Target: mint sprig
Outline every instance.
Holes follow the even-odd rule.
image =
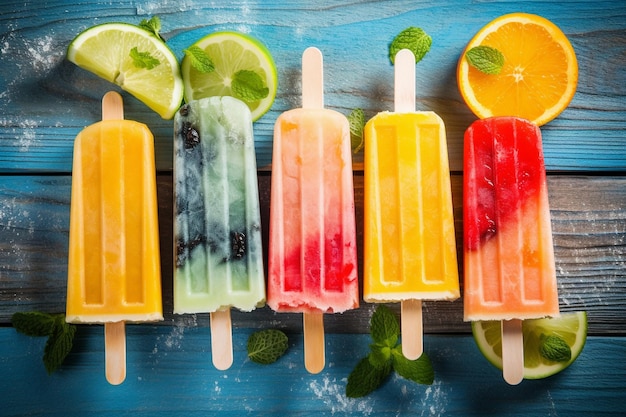
[[[465,54],[465,56],[471,66],[488,75],[496,75],[500,73],[503,67],[505,59],[503,54],[498,49],[483,45],[470,48]]]
[[[193,45],[188,48],[183,50],[183,51],[190,61],[192,67],[202,73],[209,73],[215,71],[214,63],[205,51],[201,48],[196,45]]]
[[[540,354],[545,358],[551,361],[560,362],[568,362],[571,358],[571,349],[565,340],[559,336],[555,335],[551,335],[549,336],[542,336],[540,342]]]
[[[161,22],[159,16],[154,16],[148,20],[143,18],[137,26],[153,34],[162,41],[166,42],[160,34],[161,26]]]
[[[133,47],[130,52],[129,55],[133,61],[133,65],[137,68],[144,68],[150,70],[154,68],[160,64],[160,61],[152,56],[149,52],[140,52],[137,47]]]
[[[288,338],[281,330],[269,329],[256,332],[249,336],[247,344],[248,357],[253,361],[262,364],[270,364],[276,361],[284,354],[288,347]]]
[[[429,51],[432,43],[432,39],[425,31],[420,28],[414,27],[408,27],[399,33],[393,40],[389,47],[389,57],[392,64],[395,64],[395,57],[398,52],[403,49],[408,49],[412,51],[415,57],[415,63],[419,62]]]
[[[267,97],[269,93],[269,88],[265,86],[263,80],[256,72],[248,70],[241,70],[236,72],[232,81],[231,86],[234,97],[235,97],[247,103],[250,103]]]
[[[52,314],[37,312],[19,312],[12,315],[12,323],[15,329],[19,332],[29,336],[42,337],[49,337],[44,349],[43,362],[49,375],[59,368],[71,350],[77,326],[66,323],[64,314]]]
[[[429,357],[424,353],[416,360],[407,360],[402,353],[402,346],[398,342],[400,334],[400,327],[396,317],[386,305],[379,305],[373,314],[370,323],[370,332],[374,343],[370,347],[370,352],[367,357],[361,359],[348,377],[346,392],[347,397],[356,398],[365,396],[377,389],[389,376],[392,370],[402,377],[421,384],[431,385],[434,380],[434,371]]]
[[[359,108],[356,108],[349,114],[347,118],[349,122],[351,141],[351,148],[355,154],[362,150],[364,146],[364,136],[365,116],[363,110]]]

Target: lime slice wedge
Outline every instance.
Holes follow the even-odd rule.
[[[566,368],[577,359],[584,346],[587,334],[587,312],[575,312],[573,313],[563,313],[560,317],[524,320],[522,328],[524,340],[524,379],[541,379],[555,374]],[[481,352],[489,362],[502,370],[502,348],[500,326],[500,321],[477,321],[472,323],[472,330],[474,338]],[[544,357],[541,352],[542,337],[558,336],[571,348],[571,358],[566,361],[552,361]]]
[[[164,42],[151,33],[134,25],[122,23],[107,23],[89,28],[78,35],[70,44],[67,51],[67,59],[82,68],[118,85],[141,101],[165,119],[171,119],[180,106],[183,98],[183,85],[177,58]],[[144,67],[138,60],[149,64]]]
[[[267,48],[253,37],[237,32],[224,31],[210,34],[199,40],[189,47],[197,47],[204,51],[211,60],[214,66],[214,71],[206,73],[200,71],[193,66],[189,57],[185,55],[181,64],[181,69],[184,85],[184,97],[187,102],[211,96],[232,96],[242,99],[233,92],[232,83],[239,71],[250,71],[256,73],[268,90],[268,94],[263,98],[252,101],[243,100],[250,108],[253,121],[257,120],[270,109],[275,99],[278,84],[276,67],[273,59]]]

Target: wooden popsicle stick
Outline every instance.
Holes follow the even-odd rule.
[[[125,321],[119,321],[121,322],[105,323],[105,372],[107,381],[113,385],[119,385],[125,380],[126,374],[126,352]],[[123,103],[121,95],[115,91],[110,91],[103,96],[102,103],[102,120],[123,120],[124,116]]]
[[[321,52],[318,48],[310,47],[304,51],[302,58],[302,107],[310,109],[321,109],[324,107],[323,76],[323,57]]]
[[[323,312],[305,312],[303,315],[304,341],[304,347],[305,367],[309,373],[316,374],[322,371],[325,365],[325,340],[323,318]]]
[[[102,103],[102,120],[123,120],[124,118],[123,100],[120,94],[114,91],[109,91],[103,96]]]
[[[210,322],[212,357],[213,365],[219,370],[226,370],[232,365],[233,361],[232,336],[232,329],[230,308],[210,313]]]
[[[113,385],[119,385],[125,380],[126,374],[126,350],[125,321],[115,322],[105,323],[105,372],[107,381]]]
[[[512,385],[517,385],[522,381],[524,373],[524,352],[522,326],[522,320],[519,319],[501,320],[502,344],[503,376],[506,382]]]
[[[313,47],[309,47],[303,52],[302,61],[302,107],[306,109],[322,109],[324,105],[323,82],[323,59],[321,51],[317,48]],[[325,349],[323,316],[323,312],[304,312],[303,317],[304,349],[305,363],[305,367],[309,373],[316,374],[322,371],[325,365]]]
[[[403,49],[396,54],[394,66],[394,111],[397,113],[403,113],[414,112],[416,104],[415,95],[416,90],[415,73],[415,58],[413,53],[407,49]]]
[[[415,58],[413,53],[407,49],[403,49],[396,54],[394,64],[394,111],[397,113],[409,113],[415,111]],[[402,350],[405,357],[410,360],[414,360],[420,357],[423,351],[423,329],[422,306],[421,300],[413,299],[401,301],[401,320]]]
[[[422,301],[415,299],[401,301],[401,322],[402,350],[403,354],[407,359],[412,360],[418,359],[423,354],[423,331],[422,308]]]

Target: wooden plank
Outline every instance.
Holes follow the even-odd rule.
[[[347,114],[356,107],[363,108],[368,119],[379,111],[393,109],[393,69],[387,58],[388,44],[403,28],[415,25],[423,27],[434,39],[432,50],[417,67],[417,108],[438,111],[447,125],[451,168],[460,172],[462,165],[462,134],[474,118],[462,101],[456,87],[455,74],[456,63],[466,43],[484,25],[497,16],[520,8],[516,1],[472,2],[457,0],[416,2],[407,0],[390,2],[348,1],[338,0],[324,3],[324,8],[311,1],[286,2],[275,0],[259,2],[235,1],[218,5],[210,1],[157,3],[137,0],[132,8],[122,0],[86,6],[80,2],[52,1],[31,3],[25,12],[21,2],[5,1],[0,6],[0,41],[3,63],[0,72],[0,172],[70,172],[73,139],[83,127],[100,119],[100,98],[112,85],[64,60],[66,47],[79,32],[94,24],[115,21],[135,23],[153,15],[160,15],[163,25],[162,33],[177,56],[181,57],[185,48],[204,35],[219,30],[239,30],[256,36],[268,46],[274,56],[279,72],[279,90],[273,109],[254,125],[259,168],[271,163],[272,131],[275,120],[281,112],[300,105],[300,55],[307,46],[316,45],[325,53],[326,106]],[[578,90],[569,108],[543,129],[548,170],[626,171],[626,75],[623,52],[626,42],[626,3],[611,1],[572,3],[566,0],[557,2],[525,2],[523,11],[539,14],[554,21],[568,36],[578,55],[580,70]],[[158,170],[172,170],[172,122],[163,120],[137,100],[124,93],[127,117],[147,124],[155,134]]]
[[[626,337],[626,78],[624,51],[626,47],[626,3],[609,0],[592,2],[550,2],[506,0],[471,2],[464,0],[383,2],[336,0],[321,2],[301,0],[159,2],[114,0],[103,3],[56,0],[29,3],[7,0],[0,3],[0,299],[0,392],[4,394],[1,414],[14,416],[121,415],[346,415],[558,415],[577,416],[621,414],[626,398]],[[388,43],[405,26],[422,26],[433,38],[433,49],[417,67],[417,108],[437,111],[447,124],[458,246],[462,235],[461,173],[463,131],[475,119],[460,98],[455,81],[455,64],[468,39],[487,22],[502,14],[517,10],[543,15],[563,29],[577,52],[580,70],[578,90],[570,106],[558,118],[542,128],[549,182],[561,310],[588,310],[590,338],[579,360],[562,374],[542,381],[525,381],[512,388],[479,353],[462,318],[462,303],[424,302],[425,350],[433,361],[437,378],[432,386],[420,386],[396,377],[375,393],[358,401],[343,396],[347,374],[369,349],[368,323],[375,306],[364,302],[357,311],[325,316],[327,365],[318,376],[304,371],[301,314],[276,314],[266,307],[251,313],[233,312],[235,364],[226,373],[211,366],[209,314],[172,315],[172,122],[164,120],[124,92],[127,117],[147,124],[156,136],[165,321],[156,325],[128,325],[128,378],[121,387],[109,386],[104,377],[103,326],[80,326],[75,346],[64,368],[48,377],[40,360],[46,340],[19,335],[9,325],[14,311],[64,312],[73,137],[84,127],[100,119],[100,98],[113,86],[65,61],[65,50],[74,36],[91,25],[114,21],[134,23],[159,14],[165,39],[180,59],[184,48],[206,34],[220,30],[239,30],[260,38],[271,50],[279,71],[279,92],[272,110],[254,124],[266,248],[273,124],[281,112],[300,105],[300,55],[307,46],[318,46],[325,54],[326,105],[347,115],[355,107],[363,108],[367,117],[393,107],[393,69],[387,58]],[[290,350],[278,363],[264,367],[246,360],[246,339],[255,328],[284,328],[290,336]],[[354,173],[359,239],[362,243],[363,189],[362,172]],[[361,168],[361,154],[355,156],[357,171]]]
[[[555,175],[548,177],[561,308],[565,311],[588,310],[591,334],[626,334],[626,323],[623,318],[626,311],[626,176],[608,177]],[[8,323],[12,312],[34,310],[61,312],[65,310],[70,187],[71,176],[0,176],[0,323]],[[166,319],[165,324],[178,324],[192,319],[200,326],[209,326],[208,314],[187,317],[172,315],[172,176],[158,175],[158,191],[162,258],[163,298]],[[468,326],[462,319],[462,302],[424,302],[424,326],[426,332],[468,332]],[[301,316],[296,314],[275,314],[266,307],[251,313],[233,312],[233,326],[238,327],[264,328],[268,324],[291,331],[301,331]],[[326,330],[332,333],[366,333],[373,305],[364,302],[359,309],[339,315],[327,315]],[[267,248],[270,189],[270,174],[262,172],[259,176],[264,243]],[[460,253],[462,238],[462,211],[461,176],[453,175],[452,179],[457,238]],[[361,173],[355,173],[356,213],[360,254],[362,249],[363,179]]]
[[[74,348],[61,370],[48,377],[41,361],[44,340],[21,335],[9,328],[0,328],[0,366],[4,375],[0,380],[0,390],[3,394],[2,414],[8,416],[65,416],[72,415],[111,416],[129,415],[140,416],[192,416],[253,414],[257,416],[292,415],[304,416],[329,415],[393,416],[401,415],[524,416],[550,415],[581,416],[620,414],[626,398],[626,363],[623,359],[626,349],[626,338],[590,337],[577,361],[558,375],[542,380],[526,380],[514,388],[505,383],[500,372],[484,359],[470,336],[425,336],[424,347],[433,364],[436,380],[429,386],[416,384],[395,376],[375,392],[361,399],[348,399],[345,395],[346,378],[359,360],[367,354],[371,340],[368,335],[327,335],[327,367],[318,375],[307,374],[304,366],[302,334],[289,334],[290,348],[279,361],[270,365],[257,365],[246,358],[246,342],[251,330],[241,329],[234,332],[234,365],[223,373],[211,365],[209,328],[188,327],[128,326],[128,377],[121,386],[109,386],[104,377],[102,326],[80,326]]]

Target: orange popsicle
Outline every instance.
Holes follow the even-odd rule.
[[[523,375],[523,361],[516,357],[517,368],[508,373],[506,355],[510,352],[517,356],[523,353],[521,323],[523,319],[539,318],[559,315],[559,306],[546,178],[540,129],[525,119],[513,117],[495,117],[476,121],[466,131],[464,141],[464,269],[465,273],[464,300],[465,320],[503,320],[503,356],[505,379],[512,383],[519,383]]]
[[[153,136],[146,126],[138,122],[123,120],[123,106],[121,96],[113,91],[103,97],[103,120],[84,129],[76,138],[74,148],[69,246],[67,304],[66,321],[73,323],[105,323],[106,375],[110,383],[119,384],[125,379],[125,321],[145,322],[162,320],[160,261]]]

